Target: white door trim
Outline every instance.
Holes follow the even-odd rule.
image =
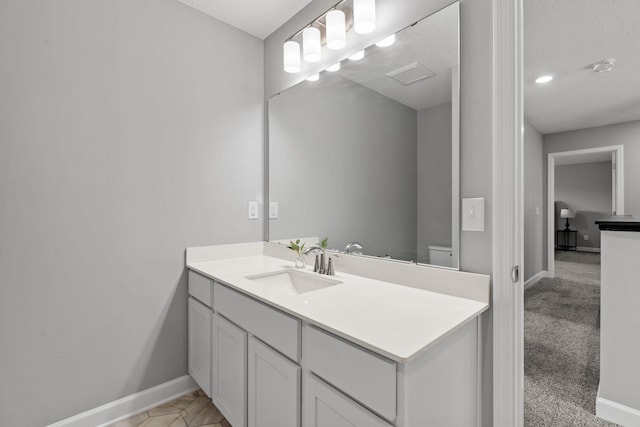
[[[622,145],[617,145],[550,153],[548,155],[547,172],[547,249],[548,277],[554,277],[555,259],[554,261],[555,245],[555,169],[556,160],[568,156],[578,156],[610,152],[615,156],[616,173],[615,186],[616,184],[615,197],[615,210],[617,215],[624,215],[624,154]]]
[[[522,27],[522,0],[493,0],[493,67],[493,125],[494,133],[493,156],[493,267],[492,288],[493,344],[493,427],[523,427],[523,273],[523,191],[522,156],[523,140]],[[520,277],[512,281],[512,269],[515,265],[520,267]]]

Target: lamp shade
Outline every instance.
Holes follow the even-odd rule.
[[[326,18],[326,41],[328,49],[337,50],[344,48],[346,44],[346,21],[344,12],[336,9],[327,13]]]
[[[284,71],[290,73],[296,73],[300,71],[300,45],[296,42],[291,40],[284,43],[283,47],[283,51]]]
[[[308,27],[303,30],[302,36],[303,38],[303,54],[304,60],[311,63],[320,61],[321,57],[321,34],[319,29],[314,27]]]
[[[354,29],[357,34],[369,34],[375,29],[376,21],[375,0],[354,0]]]
[[[574,212],[570,209],[561,209],[560,216],[562,218],[574,218],[575,216],[575,212]]]

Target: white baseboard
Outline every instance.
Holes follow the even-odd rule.
[[[46,427],[105,427],[111,424],[138,414],[161,404],[175,399],[183,395],[198,389],[199,387],[189,375],[186,375],[106,404],[52,424]]]
[[[576,249],[578,250],[576,251],[589,252],[593,252],[600,253],[601,251],[601,249],[600,248],[590,247],[579,247],[579,245]]]
[[[625,427],[640,427],[640,410],[629,407],[609,400],[604,398],[600,397],[600,390],[599,387],[596,402],[596,416],[603,419]]]
[[[539,272],[533,276],[529,279],[525,281],[524,285],[524,289],[526,289],[543,278],[548,277],[548,272],[543,270]]]

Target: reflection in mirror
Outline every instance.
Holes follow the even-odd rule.
[[[328,238],[328,247],[343,251],[351,242],[359,242],[362,247],[350,248],[354,253],[458,268],[459,135],[458,62],[458,6],[457,2],[397,33],[395,43],[386,47],[372,46],[366,49],[364,58],[357,61],[345,59],[337,72],[323,71],[316,82],[305,81],[269,99],[269,200],[278,203],[278,218],[270,218],[268,226],[269,240],[287,241],[305,237]]]

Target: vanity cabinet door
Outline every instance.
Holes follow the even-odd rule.
[[[249,427],[300,427],[300,367],[260,341],[253,337],[249,337],[248,348],[248,415]]]
[[[211,342],[212,320],[212,310],[201,303],[192,297],[189,297],[188,306],[188,319],[189,341],[188,351],[189,373],[196,382],[208,396],[211,396]]]
[[[247,333],[218,314],[214,313],[213,318],[212,371],[212,400],[233,427],[246,427],[247,403]]]
[[[393,427],[332,387],[317,378],[311,374],[305,374],[304,382],[303,401],[303,422],[302,427]]]

